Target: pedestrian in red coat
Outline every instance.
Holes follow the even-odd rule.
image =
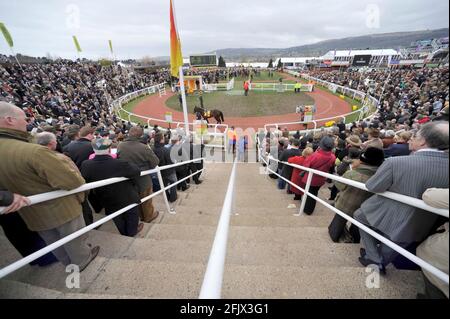
[[[324,172],[328,173],[335,162],[336,158],[332,151],[335,145],[334,139],[330,136],[326,136],[321,139],[318,150],[304,161],[303,166]],[[320,187],[325,184],[326,178],[318,175],[314,173],[311,183],[309,192],[317,197]],[[304,213],[310,216],[314,211],[316,204],[316,200],[308,196],[306,202]],[[309,173],[307,171],[302,178],[300,187],[304,188],[306,185]]]
[[[301,166],[303,166],[303,164],[308,157],[314,153],[313,149],[309,147],[303,150],[302,155],[303,156],[297,156],[289,158],[288,161],[289,163],[294,164]],[[291,178],[291,182],[301,187],[301,181],[302,177],[300,175],[302,171],[303,170],[301,170],[297,168],[293,168],[293,170]],[[290,189],[295,195],[294,200],[300,200],[303,194],[300,190],[296,188],[291,185]]]

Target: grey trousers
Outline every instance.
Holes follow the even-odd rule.
[[[72,264],[78,265],[80,268],[84,268],[91,259],[91,250],[86,242],[87,235],[85,234],[52,251],[53,253],[60,262],[66,266]],[[82,214],[76,218],[69,222],[53,229],[39,232],[39,234],[43,239],[49,245],[67,236],[84,227],[85,227],[85,222]]]
[[[390,264],[399,254],[399,253],[387,246],[381,243],[381,242],[364,231],[360,229],[361,241],[362,246],[365,248],[366,252],[365,258],[371,260],[376,263],[386,265]],[[355,219],[359,221],[367,226],[368,222],[364,215],[358,213],[357,217],[355,214]],[[404,248],[408,247],[408,243],[400,243],[396,242],[396,244]]]

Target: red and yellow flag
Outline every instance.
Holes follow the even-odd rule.
[[[173,4],[173,0],[170,0],[170,48],[171,52],[170,56],[171,68],[171,75],[178,78],[179,76],[179,69],[183,64],[183,60],[181,48],[181,44],[176,24],[176,18]]]

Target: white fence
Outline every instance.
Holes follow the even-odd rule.
[[[295,84],[275,83],[254,83],[252,82],[250,86],[250,90],[259,91],[272,91],[281,92],[294,91],[295,87]],[[314,86],[310,84],[302,84],[300,90],[302,92],[312,92],[314,88]]]
[[[203,84],[203,90],[206,91],[216,91],[223,90],[230,91],[234,89],[235,81],[234,77],[233,79],[226,83],[210,84]]]
[[[123,109],[123,106],[133,100],[140,97],[158,92],[165,86],[165,82],[157,85],[127,94],[119,98],[111,103],[110,112],[114,112],[121,120],[127,121],[135,125],[139,124],[133,120],[133,117],[145,123],[150,127],[157,125],[164,129],[164,127],[172,127],[173,124],[177,128],[184,128],[185,124],[184,122],[173,121],[169,122],[165,120],[145,116],[133,113]],[[226,148],[226,134],[229,126],[225,124],[202,124],[207,126],[207,133],[201,135],[202,141],[205,141],[205,146],[215,148]],[[193,134],[196,134],[196,126],[200,125],[197,123],[188,123],[189,127],[189,131]],[[214,144],[217,137],[220,143],[221,144]],[[213,143],[207,143],[209,140],[213,140]],[[125,114],[126,118],[123,118],[123,114]]]
[[[345,124],[347,117],[358,114],[357,120],[358,121],[371,116],[376,112],[379,104],[379,100],[363,92],[337,85],[333,83],[321,80],[317,78],[309,76],[308,74],[303,74],[293,71],[286,71],[287,73],[304,79],[309,81],[313,81],[317,84],[328,88],[336,93],[358,100],[362,103],[362,107],[360,109],[344,114],[337,116],[317,119],[310,121],[299,121],[279,123],[274,123],[266,124],[265,127],[266,132],[268,131],[277,129],[277,127],[286,126],[314,124],[314,128],[301,130],[299,131],[316,131],[320,129],[319,124],[328,121],[334,121],[338,119],[343,119]]]

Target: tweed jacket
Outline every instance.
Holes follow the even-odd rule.
[[[449,160],[448,153],[442,152],[424,151],[414,153],[413,155],[388,158],[378,170],[376,174],[367,181],[366,186],[371,192],[379,193],[389,191],[421,199],[424,192],[430,188],[449,188]],[[354,214],[357,220],[359,215],[363,215],[370,225],[388,236],[391,240],[403,243],[422,242],[429,234],[437,220],[438,215],[418,209],[409,205],[378,195],[374,195],[366,201],[362,205]]]
[[[0,189],[6,189],[12,192],[27,196],[58,190],[69,190],[77,188],[85,183],[81,175],[70,162],[47,148],[39,145],[28,142],[29,137],[28,133],[10,129],[0,128]],[[31,231],[42,231],[56,228],[78,217],[82,212],[81,203],[84,199],[84,193],[80,193],[22,208],[19,213]]]

